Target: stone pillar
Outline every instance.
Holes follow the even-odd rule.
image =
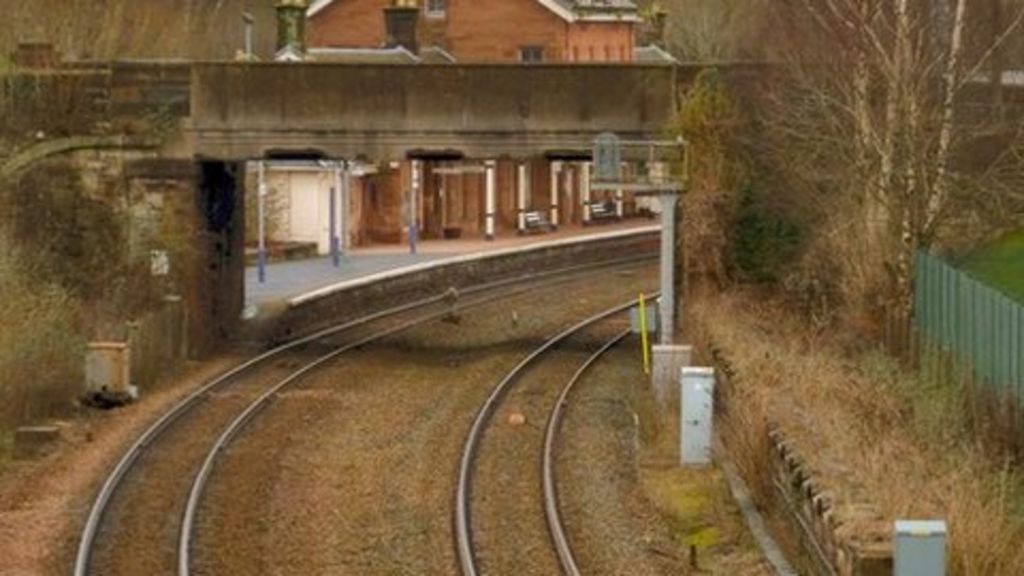
[[[559,161],[553,161],[550,165],[550,188],[551,200],[550,223],[553,228],[559,226],[559,175],[562,169],[562,163]]]
[[[495,236],[496,203],[496,161],[490,160],[485,163],[485,238],[488,240],[494,240]]]
[[[591,172],[592,164],[589,162],[584,162],[580,164],[581,168],[580,176],[581,198],[582,207],[583,211],[582,216],[584,225],[591,223]]]
[[[163,228],[176,235],[178,241],[187,241],[189,249],[171,253],[171,272],[183,297],[186,314],[186,336],[189,354],[193,358],[207,356],[237,328],[244,303],[245,268],[244,257],[244,164],[219,161],[196,162],[189,160],[145,159],[125,163],[124,176],[130,182],[139,183],[152,193],[159,193],[164,197]]]
[[[529,192],[529,168],[526,162],[520,162],[517,167],[518,171],[517,192],[517,230],[521,234],[526,232],[526,221],[527,199]]]

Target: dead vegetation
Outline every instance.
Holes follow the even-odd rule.
[[[977,438],[968,433],[958,387],[942,387],[902,370],[891,359],[871,349],[858,349],[834,335],[808,336],[805,326],[787,317],[770,301],[737,292],[717,298],[702,298],[693,315],[700,341],[720,351],[733,367],[732,394],[723,424],[731,449],[757,493],[766,494],[764,465],[767,423],[777,424],[793,443],[823,487],[834,495],[836,510],[859,535],[878,534],[886,539],[896,518],[944,517],[950,525],[950,566],[952,574],[1014,575],[1024,573],[1024,519],[1020,514],[1022,478],[1004,461],[993,459]]]
[[[242,16],[245,11],[252,12],[256,21],[256,48],[258,53],[266,56],[273,52],[276,32],[273,2],[253,0],[163,0],[159,2],[135,2],[128,0],[45,0],[30,2],[15,0],[0,0],[0,12],[5,15],[4,26],[0,27],[0,72],[4,69],[3,62],[19,41],[52,42],[66,58],[79,60],[151,58],[231,59],[243,45],[244,30]]]
[[[81,381],[83,341],[76,329],[78,322],[78,304],[67,291],[56,285],[38,283],[18,252],[0,234],[0,431],[39,416],[66,413],[72,406],[73,392]]]

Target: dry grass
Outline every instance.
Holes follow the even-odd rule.
[[[273,2],[257,0],[168,0],[141,2],[126,0],[39,0],[31,2],[16,0],[0,0],[0,13],[4,14],[5,24],[0,29],[0,71],[4,59],[20,40],[51,41],[70,59],[140,58],[169,57],[204,59],[230,59],[243,45],[244,28],[242,18],[243,11],[252,12],[256,19],[256,46],[259,54],[266,57],[273,53],[276,29]]]
[[[35,418],[67,412],[82,381],[82,340],[76,329],[78,310],[77,302],[57,287],[35,281],[32,274],[20,263],[17,254],[0,236],[0,432]]]
[[[887,539],[894,518],[945,518],[950,526],[950,565],[952,574],[1024,575],[1024,521],[1013,512],[1021,498],[1019,476],[1008,467],[994,461],[964,432],[963,411],[956,399],[957,390],[938,390],[934,384],[906,373],[888,359],[873,351],[852,351],[834,336],[808,337],[805,329],[766,301],[739,293],[701,299],[693,315],[702,343],[712,343],[726,355],[736,372],[731,382],[730,416],[754,428],[732,434],[731,448],[748,475],[760,465],[764,422],[775,422],[793,442],[824,489],[834,494],[838,514],[852,520],[842,528],[863,539]],[[755,493],[765,490],[755,484]]]

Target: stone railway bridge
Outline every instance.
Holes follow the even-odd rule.
[[[528,166],[541,187],[573,161],[578,179],[590,159],[591,143],[599,133],[609,131],[631,139],[662,139],[677,110],[680,94],[701,68],[673,65],[383,65],[349,64],[116,62],[69,64],[57,69],[21,72],[5,78],[2,105],[18,129],[39,130],[42,143],[8,156],[0,170],[10,176],[48,155],[71,154],[94,180],[118,180],[138,197],[153,198],[176,226],[191,231],[193,257],[179,265],[183,278],[193,354],[200,354],[233,329],[244,301],[244,208],[247,196],[246,164],[253,161],[290,158],[387,162],[399,167],[395,182],[406,186],[434,162],[478,163],[488,175],[475,185],[486,188],[486,206],[473,205],[487,234],[503,223],[515,229],[515,212],[497,219],[495,206],[516,203],[512,198],[495,198],[497,188],[519,188],[521,214],[525,184],[519,183]],[[504,187],[490,174],[504,164],[515,183]]]

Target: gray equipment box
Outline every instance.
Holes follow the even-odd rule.
[[[897,520],[894,527],[894,576],[946,576],[946,522],[939,520]]]

